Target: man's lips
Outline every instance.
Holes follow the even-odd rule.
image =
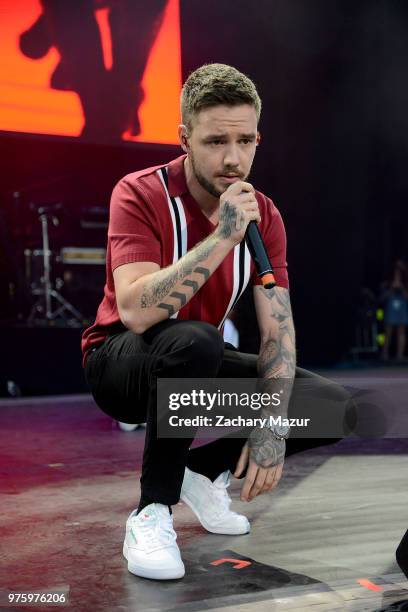
[[[231,182],[242,179],[240,175],[235,175],[227,174],[225,175],[218,175],[218,177],[225,181]]]

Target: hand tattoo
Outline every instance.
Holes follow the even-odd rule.
[[[258,466],[264,468],[269,468],[275,466],[284,462],[286,446],[286,440],[277,440],[270,431],[264,428],[255,428],[251,433],[248,439],[248,445],[251,450],[251,456]]]
[[[220,212],[219,219],[219,233],[222,238],[229,238],[235,226],[237,217],[237,213],[235,207],[230,202],[226,201]]]

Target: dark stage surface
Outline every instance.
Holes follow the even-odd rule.
[[[0,588],[10,590],[67,589],[71,599],[66,609],[78,611],[121,610],[238,610],[242,612],[264,610],[329,611],[390,609],[391,602],[408,600],[408,585],[395,562],[395,549],[407,527],[408,439],[344,440],[335,445],[291,456],[286,462],[283,479],[274,493],[260,496],[248,504],[239,501],[240,482],[234,479],[231,486],[234,509],[248,515],[253,531],[247,536],[218,536],[205,532],[184,503],[173,508],[178,541],[186,566],[186,577],[179,581],[157,582],[137,578],[129,573],[121,553],[126,517],[137,504],[144,431],[123,433],[95,405],[89,395],[0,400],[1,496],[1,551]],[[408,385],[406,369],[342,373],[341,383],[379,389],[405,412]],[[19,606],[9,609],[3,599],[1,610],[45,608]],[[324,373],[338,379],[339,373]]]

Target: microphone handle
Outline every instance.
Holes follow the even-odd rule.
[[[273,269],[271,264],[261,235],[256,221],[250,221],[246,230],[245,239],[249,250],[254,262],[258,275],[260,278],[263,286],[267,289],[273,288],[276,284]]]

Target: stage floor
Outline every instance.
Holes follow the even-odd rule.
[[[400,609],[408,609],[408,584],[395,562],[395,550],[408,525],[408,439],[343,440],[335,445],[312,450],[287,458],[282,481],[273,493],[260,496],[248,504],[239,501],[240,481],[232,479],[233,508],[251,519],[252,533],[244,536],[219,536],[207,533],[184,503],[173,508],[175,526],[187,576],[179,581],[157,582],[137,578],[129,573],[121,552],[126,518],[138,502],[140,470],[144,439],[143,429],[124,434],[95,405],[90,395],[0,401],[1,513],[0,610],[55,609],[32,606],[8,607],[4,592],[66,589],[71,600],[66,609],[77,611],[151,611],[178,610],[296,611],[397,610],[391,602],[405,602]],[[388,368],[380,371],[325,372],[326,376],[358,388],[379,389],[405,412],[408,394],[408,370]]]

